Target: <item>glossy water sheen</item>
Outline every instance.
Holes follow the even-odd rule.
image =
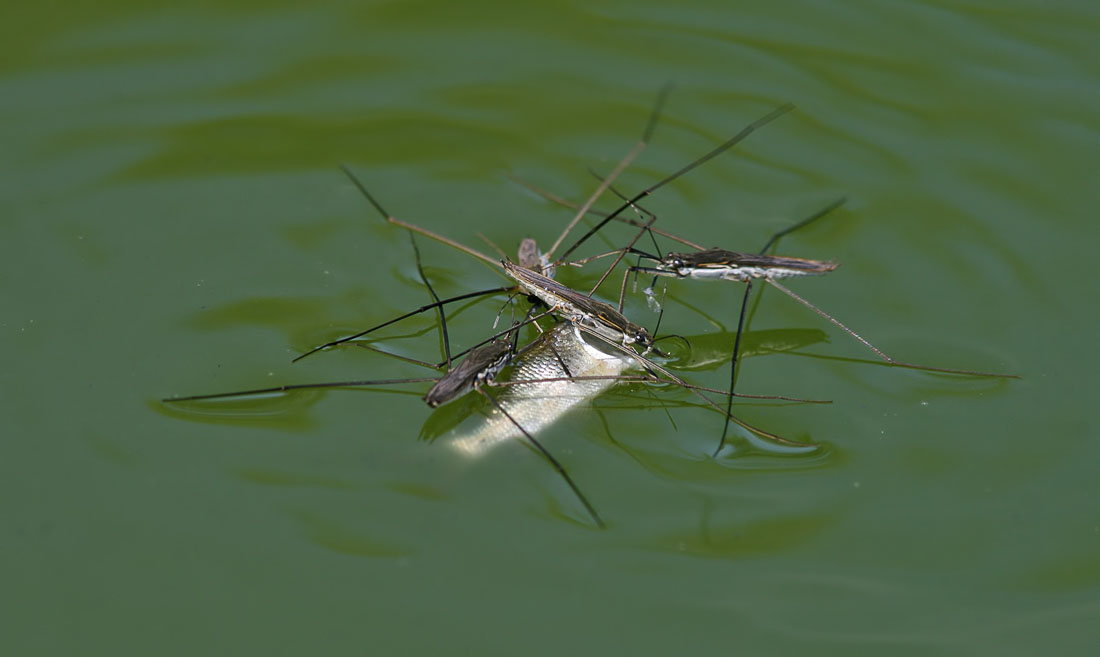
[[[1100,642],[1100,534],[1097,424],[1092,406],[1097,291],[1090,265],[1097,245],[1100,23],[1094,3],[769,3],[435,3],[115,2],[5,7],[0,71],[3,398],[0,653],[14,655],[592,654],[1089,655]],[[427,441],[484,406],[466,400],[430,413],[418,398],[425,390],[314,393],[217,407],[165,409],[157,398],[291,382],[423,374],[415,367],[351,348],[288,364],[299,351],[425,302],[404,232],[382,223],[336,166],[348,162],[392,213],[481,247],[478,231],[510,252],[525,234],[549,242],[568,216],[505,180],[508,170],[573,199],[594,188],[586,167],[608,172],[639,136],[659,86],[678,83],[651,146],[621,182],[638,190],[786,100],[799,107],[727,155],[646,200],[662,224],[704,244],[750,252],[775,230],[846,194],[846,208],[782,243],[781,254],[841,262],[836,272],[790,285],[901,359],[1022,373],[1022,381],[973,380],[881,367],[866,350],[781,294],[766,292],[757,311],[743,390],[834,399],[832,406],[739,404],[743,418],[784,435],[823,444],[815,454],[786,454],[738,436],[731,454],[711,460],[719,419],[679,391],[614,393],[542,435],[611,525],[594,531],[562,482],[529,448],[515,442],[474,463]],[[662,331],[690,335],[700,352],[677,355],[692,381],[721,383],[719,331],[733,329],[738,285],[673,281]],[[429,274],[444,295],[502,283],[498,272],[421,239]],[[430,315],[395,332],[422,335],[387,347],[438,360]],[[453,319],[456,343],[470,343],[500,306],[490,300]],[[655,320],[638,292],[626,312],[650,328]]]

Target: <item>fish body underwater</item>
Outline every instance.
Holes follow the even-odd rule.
[[[609,346],[600,348],[596,339],[588,341],[572,322],[560,322],[544,333],[517,357],[509,379],[512,383],[502,387],[496,398],[499,406],[507,412],[507,416],[498,408],[491,408],[476,427],[461,431],[447,441],[458,452],[471,456],[477,456],[505,441],[523,436],[516,423],[533,435],[555,422],[576,406],[592,399],[620,381],[610,379],[566,380],[572,377],[616,377],[635,364],[634,360]]]

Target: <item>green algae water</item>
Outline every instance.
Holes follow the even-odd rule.
[[[26,4],[3,9],[0,73],[3,395],[0,653],[15,655],[711,654],[1088,655],[1100,641],[1100,517],[1096,508],[1100,434],[1090,409],[1097,291],[1088,269],[1095,248],[1100,107],[1100,13],[1088,2],[620,3],[254,2]],[[737,402],[735,412],[750,423],[821,447],[803,454],[737,436],[732,452],[712,458],[721,418],[675,390],[610,392],[540,434],[610,525],[596,531],[556,473],[519,441],[472,461],[432,440],[486,409],[472,399],[432,412],[419,399],[425,388],[315,392],[215,409],[166,408],[161,397],[317,381],[425,375],[419,368],[358,349],[333,350],[290,365],[299,352],[427,303],[405,232],[384,223],[337,167],[347,163],[392,214],[488,251],[479,233],[509,252],[526,235],[550,242],[571,215],[509,181],[512,175],[577,201],[638,141],[659,88],[676,84],[651,144],[618,182],[623,191],[645,188],[786,101],[799,108],[643,202],[662,226],[705,245],[753,252],[773,233],[843,196],[845,207],[781,242],[780,254],[840,262],[835,272],[789,285],[899,360],[1021,374],[1020,381],[974,379],[892,368],[821,318],[771,289],[759,297],[738,386],[745,392],[831,399],[830,405]],[[700,384],[722,385],[741,286],[671,281],[661,333],[686,335],[694,349],[675,353],[681,374]],[[499,273],[424,239],[425,270],[442,296],[502,284]],[[435,318],[428,314],[389,334],[386,345],[412,357],[439,360]],[[456,344],[480,334],[496,300],[455,312]],[[655,322],[639,291],[626,311],[650,328]]]

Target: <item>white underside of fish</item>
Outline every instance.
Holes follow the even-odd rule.
[[[507,412],[507,416],[498,408],[492,407],[473,429],[458,428],[455,436],[446,441],[455,450],[470,457],[480,455],[504,441],[524,437],[517,424],[533,436],[555,422],[576,406],[590,400],[620,381],[611,378],[603,379],[546,381],[546,379],[565,379],[571,377],[616,377],[637,363],[630,357],[607,346],[605,350],[586,340],[571,322],[561,322],[539,337],[520,357],[511,374],[510,381],[522,382],[499,387],[495,396],[500,406]]]

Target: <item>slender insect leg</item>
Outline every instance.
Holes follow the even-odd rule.
[[[636,242],[646,233],[649,227],[657,217],[652,217],[635,235],[629,243],[622,249],[609,267],[600,278],[592,289],[588,292],[587,296],[591,297],[598,289],[619,263],[632,248]],[[621,305],[619,309],[621,312]]]
[[[732,409],[732,402],[736,380],[737,369],[739,364],[740,344],[745,321],[747,304],[752,288],[752,281],[747,279],[739,314],[738,326],[734,343],[730,369],[730,375],[729,398],[727,402],[727,415],[719,443],[713,455],[717,456],[725,445],[730,423],[728,414]]]
[[[592,205],[614,180],[641,152],[647,145],[657,124],[665,102],[672,89],[672,84],[667,84],[662,87],[646,128],[641,138],[627,156],[621,161],[607,178],[602,181],[595,191],[579,209],[574,217],[565,228],[546,253],[547,260],[552,256],[575,226],[584,216]],[[576,247],[576,246],[570,248],[563,258]]]
[[[627,287],[627,283],[633,268],[628,268],[624,273],[623,280],[621,285],[619,298],[617,308],[620,313],[623,311],[625,300],[625,292]]]
[[[572,379],[574,375],[573,374],[557,349],[553,344],[548,343],[551,352],[567,377]]]
[[[344,337],[318,346],[294,358],[291,362],[296,362],[310,355],[334,346],[355,340],[377,330],[414,316],[445,304],[456,302],[481,296],[485,296],[515,290],[514,285],[473,292],[460,295],[422,306],[410,312],[350,336]]]
[[[757,253],[763,255],[770,251],[778,242],[781,238],[806,226],[825,216],[844,205],[847,201],[847,197],[841,197],[813,214],[773,234]],[[753,301],[753,305],[749,312],[747,322],[750,324],[762,300],[763,294],[763,288]]]
[[[774,234],[758,252],[763,255],[783,237],[804,227],[812,223],[825,216],[844,205],[847,201],[846,197],[841,197],[813,214],[794,224]]]
[[[707,162],[735,145],[766,124],[794,109],[793,104],[787,103],[772,111],[748,125],[733,137],[677,171],[638,193],[620,206],[613,212],[599,222],[562,254],[560,260],[566,259],[572,252],[614,218],[643,198],[663,186]],[[587,207],[581,208],[586,211]]]
[[[876,347],[860,335],[835,318],[781,284],[773,280],[766,281],[847,333],[872,351],[882,359],[891,365],[919,370],[944,373],[993,378],[1020,378],[1019,375],[930,366],[915,364],[897,360],[888,355]]]
[[[553,313],[556,309],[553,308],[539,313],[502,331],[496,333],[484,340],[463,351],[453,355],[453,358],[457,358],[467,354],[474,349],[485,345],[498,338],[516,331],[523,326],[528,324],[535,323],[540,319]],[[441,363],[436,366],[441,368],[444,365]]]
[[[439,313],[445,353],[445,363],[449,364],[451,357],[445,315],[441,306],[448,303],[478,296],[514,290],[514,286],[504,287],[461,295],[444,300],[440,300],[425,276],[422,266],[418,247],[414,239],[412,242],[419,274],[434,299],[434,303],[423,306],[411,312],[362,332],[317,347],[295,358],[293,362],[324,349],[359,338],[371,332],[433,308],[437,308]],[[399,220],[385,210],[347,165],[340,165],[341,169],[379,214],[390,223],[406,228],[410,231],[410,238],[417,232],[460,250],[496,267],[498,262],[490,257],[438,234]]]
[[[378,386],[409,383],[434,382],[438,379],[431,377],[419,377],[417,378],[368,380],[283,385],[273,387],[232,392],[194,395],[161,399],[165,402],[172,403],[179,402],[221,399],[257,395],[288,392],[293,390],[316,389],[324,389]]]
[[[414,251],[415,262],[418,273],[422,281],[428,290],[434,302],[438,304],[436,308],[440,319],[442,346],[444,352],[446,368],[449,370],[451,366],[451,357],[448,332],[445,314],[443,305],[427,277],[423,269],[420,252],[416,242],[414,234],[410,232],[409,234],[410,242]]]
[[[653,331],[654,336],[658,333],[661,322],[663,318],[664,310],[663,304],[667,291],[667,282],[662,289],[662,297],[661,302],[655,302],[655,305],[659,308],[658,318]],[[680,337],[688,344],[690,350],[690,343],[681,336],[677,336]],[[648,299],[653,299],[651,295]]]
[[[730,368],[730,379],[728,409],[732,409],[732,400],[734,395],[739,361],[741,337],[757,307],[755,304],[752,312],[746,318],[746,310],[752,289],[752,282],[750,278],[746,283],[746,288],[743,294],[739,313],[738,326],[735,338]],[[781,238],[814,222],[840,207],[846,202],[846,198],[842,197],[807,217],[779,231],[771,236],[760,250],[759,254],[764,254],[777,243]],[[729,419],[724,422],[723,430],[718,447],[713,454],[717,456],[725,444],[729,427]],[[759,304],[760,294],[755,303]]]
[[[505,175],[511,180],[547,200],[551,202],[569,209],[576,210],[580,208],[580,204],[570,201],[541,188],[511,173]],[[678,242],[697,250],[705,250],[705,247],[699,245],[655,227],[651,227],[651,231],[656,234]],[[616,216],[614,220],[634,226],[640,226],[644,223],[638,219],[628,217]],[[606,218],[612,213],[589,209],[587,214]],[[625,196],[618,192],[617,193],[612,185],[609,189],[625,200]],[[652,215],[639,206],[635,206],[646,214]]]
[[[422,366],[428,369],[442,369],[442,366],[388,351],[379,348],[372,345],[359,342],[352,342],[353,346],[385,355],[403,361]]]
[[[605,529],[606,525],[594,507],[573,480],[561,463],[537,440],[494,398],[478,386],[477,390],[520,431],[530,444],[549,462],[571,489],[582,504],[594,522],[601,529]]]
[[[642,369],[651,374],[660,373],[673,382],[684,386],[714,410],[725,415],[730,419],[747,430],[761,436],[783,444],[800,447],[812,447],[813,445],[791,440],[751,425],[730,414],[726,413],[710,399],[665,368],[641,356],[631,349],[610,341],[604,340],[599,334],[578,323],[577,327],[581,330],[592,335],[638,362]]]

